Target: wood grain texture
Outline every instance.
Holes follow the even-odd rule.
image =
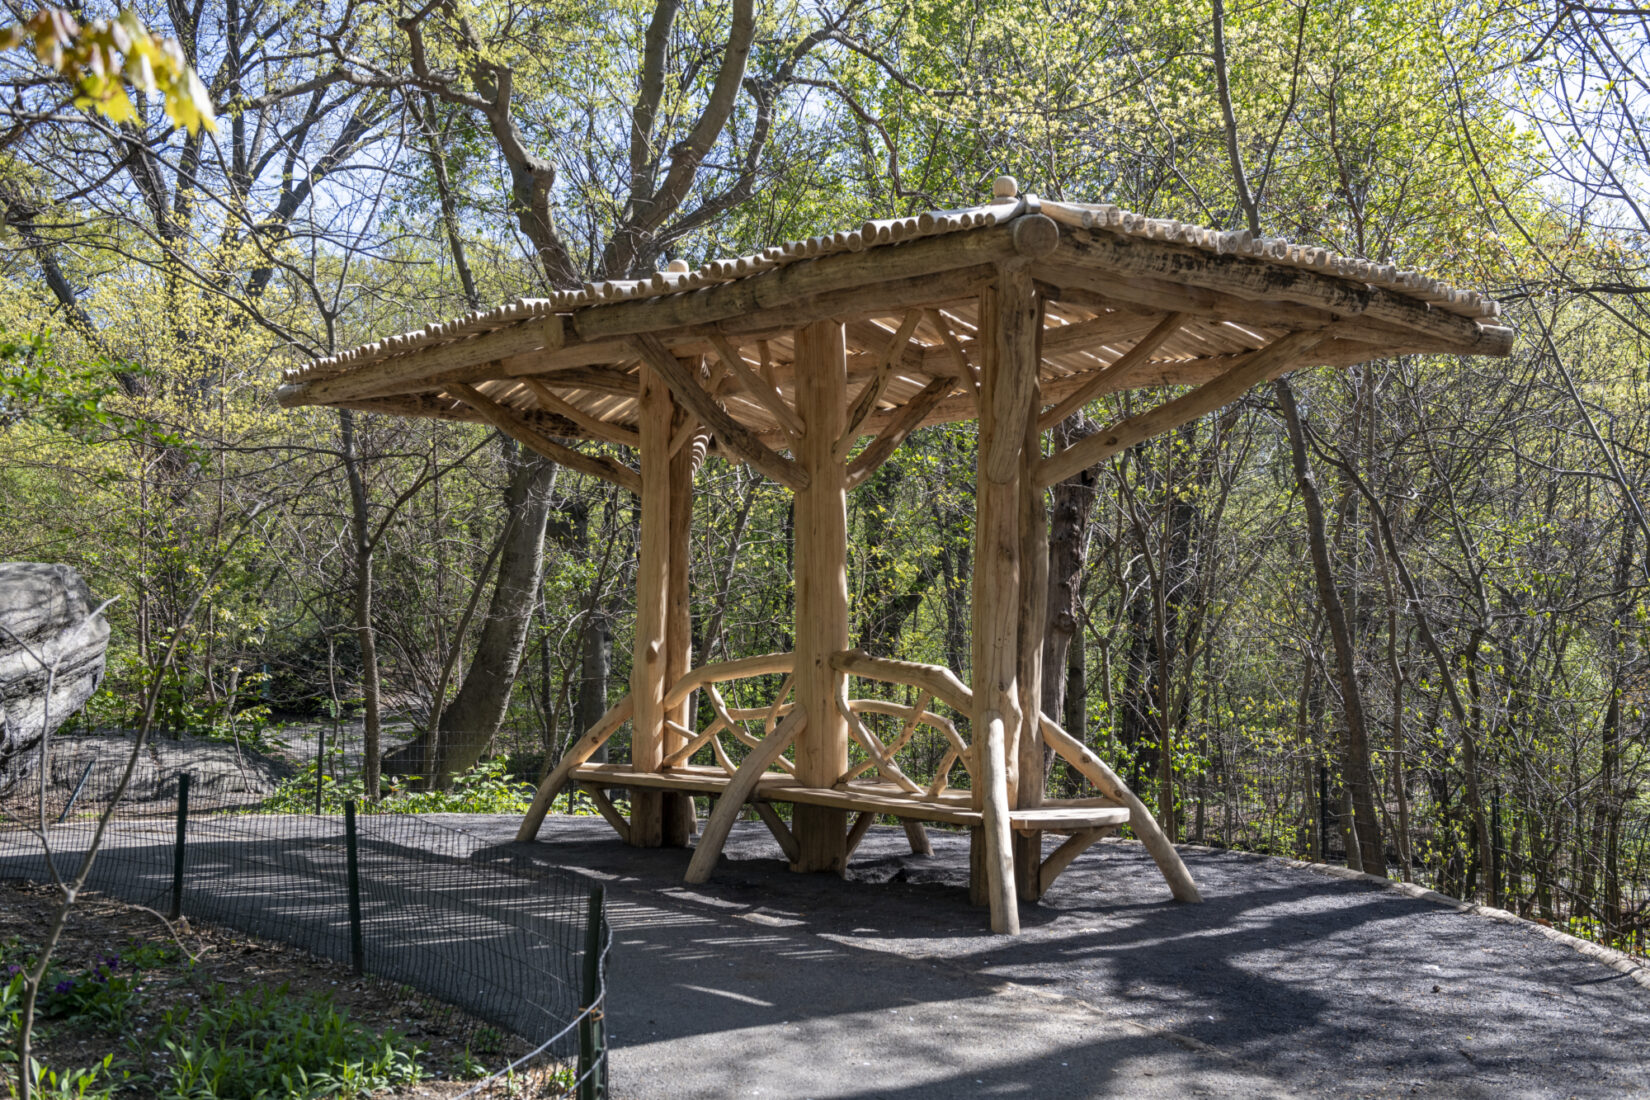
[[[848,766],[849,723],[836,704],[841,675],[833,666],[832,657],[848,645],[846,472],[833,454],[846,414],[846,355],[842,325],[828,322],[809,326],[795,332],[797,405],[805,426],[796,453],[807,475],[804,487],[795,494],[795,694],[798,705],[814,717],[796,748],[797,778],[805,786],[829,788]],[[798,870],[841,872],[845,863],[845,823],[839,810],[811,808],[792,818],[799,845]]]
[[[585,763],[634,713],[634,700],[629,695],[611,708],[567,750],[555,768],[539,785],[533,802],[524,817],[516,838],[518,842],[526,843],[534,840],[555,798],[566,784],[573,771]]]
[[[473,387],[454,383],[448,390],[476,411],[486,422],[541,455],[570,469],[612,482],[634,493],[641,492],[641,477],[636,471],[608,457],[587,455],[549,439],[530,426],[513,411],[488,398]]]
[[[656,337],[642,335],[634,338],[643,360],[661,376],[677,399],[710,430],[725,453],[749,464],[770,478],[795,490],[807,488],[809,474],[800,464],[772,450],[753,433],[730,415]],[[668,436],[664,445],[668,449]]]
[[[756,791],[762,777],[807,724],[807,710],[799,705],[747,755],[735,774],[721,789],[714,808],[708,817],[685,876],[688,883],[703,883],[709,881],[721,852],[746,800]]]

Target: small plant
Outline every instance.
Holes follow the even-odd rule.
[[[482,1026],[476,1029],[471,1041],[472,1048],[485,1055],[497,1055],[504,1049],[505,1034],[494,1027]]]
[[[120,1082],[115,1079],[114,1055],[110,1054],[95,1066],[87,1069],[51,1070],[35,1059],[30,1058],[29,1081],[32,1096],[57,1100],[111,1100],[115,1089]],[[20,1093],[15,1079],[7,1076],[8,1096],[16,1097]]]
[[[296,994],[285,986],[230,994],[214,985],[198,1005],[178,1005],[163,1013],[157,1033],[144,1042],[148,1049],[163,1048],[168,1056],[154,1074],[155,1093],[164,1100],[206,1100],[266,1096],[350,1100],[387,1088],[415,1083],[425,1076],[418,1060],[420,1049],[394,1032],[380,1035],[352,1020],[323,993]]]
[[[281,781],[274,792],[260,804],[259,811],[269,813],[312,813],[316,806],[316,764],[312,762],[303,766],[297,773]],[[364,802],[365,790],[358,776],[341,783],[323,770],[320,780],[322,812],[342,813],[346,801],[355,800],[359,805]]]
[[[485,1065],[473,1057],[470,1048],[466,1047],[462,1054],[453,1061],[451,1069],[453,1076],[460,1078],[481,1078],[487,1076],[488,1072]]]
[[[354,799],[361,813],[522,813],[530,806],[533,788],[509,779],[503,759],[484,761],[453,779],[451,791],[408,791],[400,784],[405,780],[417,780],[418,776],[384,777],[384,796],[376,803],[368,803],[360,776],[340,782],[323,770],[320,782],[322,812],[341,813],[346,802]],[[260,812],[287,813],[313,813],[316,803],[316,765],[312,762],[278,785],[277,789],[259,805]]]
[[[382,800],[375,808],[377,812],[400,813],[522,813],[530,806],[531,788],[509,779],[504,759],[497,758],[479,763],[469,770],[453,778],[451,790],[396,793]]]

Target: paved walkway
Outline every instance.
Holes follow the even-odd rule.
[[[848,880],[790,873],[761,824],[738,825],[712,884],[684,887],[687,852],[623,848],[600,819],[551,818],[536,845],[513,844],[513,818],[440,816],[466,838],[456,856],[474,861],[562,866],[607,883],[617,944],[609,1001],[615,1095],[624,1099],[763,1096],[819,1098],[1297,1096],[1549,1097],[1650,1095],[1650,991],[1530,929],[1454,912],[1365,882],[1335,880],[1273,860],[1232,853],[1187,852],[1188,864],[1207,900],[1200,906],[1176,905],[1138,844],[1107,842],[1079,858],[1041,905],[1022,909],[1023,936],[1011,939],[986,935],[986,914],[966,903],[966,838],[936,831],[934,858],[911,857],[899,829],[872,829],[857,854]],[[132,861],[132,887],[152,890],[165,881],[164,845],[154,842],[152,869]],[[226,858],[212,888],[225,893],[257,887]],[[520,906],[515,890],[463,899],[479,920],[489,905]]]
[[[612,1009],[616,1091],[634,1097],[785,1096],[892,1098],[976,1096],[1327,1096],[1546,1097],[1650,1095],[1650,990],[1524,927],[1462,914],[1367,883],[1332,879],[1270,859],[1234,853],[1187,852],[1187,862],[1207,901],[1177,905],[1138,844],[1105,842],[1076,861],[1041,905],[1022,909],[1022,937],[988,936],[986,914],[966,903],[967,838],[935,831],[933,859],[911,857],[899,829],[873,829],[856,855],[849,881],[790,873],[761,824],[739,825],[711,885],[681,886],[687,853],[621,848],[601,821],[551,818],[530,856],[607,876],[618,910]]]

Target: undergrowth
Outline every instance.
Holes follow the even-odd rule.
[[[200,988],[188,959],[173,947],[142,946],[99,958],[94,965],[75,973],[53,968],[43,984],[33,1043],[44,1048],[56,1034],[121,1036],[120,1047],[97,1064],[81,1068],[50,1068],[31,1057],[30,1088],[39,1097],[107,1100],[132,1088],[161,1100],[232,1100],[282,1097],[297,1100],[351,1100],[426,1078],[420,1048],[393,1031],[381,1034],[353,1020],[324,992],[296,991],[287,986],[236,991],[217,984]],[[16,940],[0,945],[0,1056],[8,1097],[19,1095],[15,1046],[25,979],[32,953]]]
[[[360,813],[399,814],[450,813],[496,814],[522,814],[530,807],[534,792],[533,786],[508,777],[506,760],[500,758],[482,762],[452,779],[452,789],[444,791],[408,790],[403,783],[419,777],[383,777],[383,795],[377,803],[367,802],[359,775],[341,781],[324,769],[320,775],[322,813],[342,813],[346,801],[355,800]],[[275,792],[260,804],[257,813],[314,813],[316,806],[316,764],[310,763],[280,783]],[[591,817],[599,812],[584,791],[559,795],[553,807],[556,812]]]

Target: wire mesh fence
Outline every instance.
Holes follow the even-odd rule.
[[[409,987],[453,1009],[457,1026],[495,1028],[519,1038],[526,1052],[463,1095],[603,1096],[606,1092],[605,973],[611,938],[599,889],[570,872],[533,866],[455,820],[407,814],[335,813],[269,813],[229,775],[184,773],[141,756],[101,843],[87,887],[114,898],[296,946],[396,990]],[[46,882],[73,876],[104,812],[116,798],[130,745],[115,741],[102,751],[69,753],[0,795],[0,880]]]

